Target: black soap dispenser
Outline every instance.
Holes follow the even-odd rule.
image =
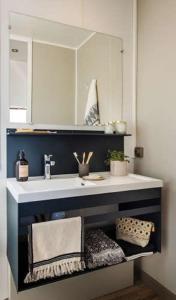
[[[29,172],[29,166],[28,162],[25,157],[25,153],[24,150],[20,150],[18,154],[18,158],[16,162],[16,180],[19,181],[23,182],[28,180]]]

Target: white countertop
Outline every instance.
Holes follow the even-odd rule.
[[[29,178],[28,182],[18,182],[15,178],[7,179],[7,188],[18,203],[22,203],[38,201],[44,200],[57,199],[89,195],[109,193],[127,191],[143,189],[154,188],[159,188],[163,186],[163,181],[161,180],[134,174],[130,174],[127,176],[117,177],[111,176],[109,172],[103,172],[99,173],[95,173],[101,175],[105,177],[105,179],[101,181],[86,181],[79,178],[77,174],[67,175],[63,175],[55,176],[50,180],[45,180],[41,177],[35,177]]]

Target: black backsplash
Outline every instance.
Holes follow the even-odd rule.
[[[106,158],[107,150],[110,149],[117,149],[123,151],[124,147],[124,136],[110,135],[98,134],[96,135],[92,134],[87,135],[81,134],[68,134],[46,135],[31,135],[25,134],[19,135],[11,134],[7,135],[7,177],[15,177],[15,163],[17,158],[17,154],[20,149],[25,149],[26,157],[29,162],[29,176],[40,176],[44,174],[43,161],[43,154],[53,154],[53,158],[56,162],[56,165],[52,169],[52,175],[61,174],[77,173],[78,169],[77,162],[73,156],[73,152],[77,152],[78,154],[82,154],[85,150],[86,152],[93,151],[94,153],[92,160],[91,158],[90,166],[90,170],[95,172],[102,171],[106,171],[106,166],[104,162]]]

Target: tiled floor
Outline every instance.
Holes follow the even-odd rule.
[[[109,295],[95,299],[96,300],[160,300],[160,299],[156,294],[155,292],[141,284],[140,285],[136,285],[134,286]]]

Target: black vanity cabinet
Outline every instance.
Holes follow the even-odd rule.
[[[133,190],[127,191],[76,197],[72,198],[56,199],[23,203],[19,203],[13,198],[12,194],[8,191],[7,204],[7,230],[8,234],[7,249],[7,254],[10,266],[16,286],[17,290],[20,291],[45,284],[60,280],[63,280],[72,276],[84,275],[88,270],[70,275],[59,277],[52,279],[41,280],[35,283],[24,284],[24,279],[28,271],[28,245],[27,240],[28,226],[33,218],[38,215],[43,215],[48,216],[55,212],[64,212],[67,217],[80,216],[84,217],[85,229],[90,227],[97,228],[102,228],[115,229],[115,220],[119,217],[135,217],[151,221],[155,223],[156,231],[152,235],[152,243],[156,252],[161,252],[161,188],[147,188],[149,189]]]

